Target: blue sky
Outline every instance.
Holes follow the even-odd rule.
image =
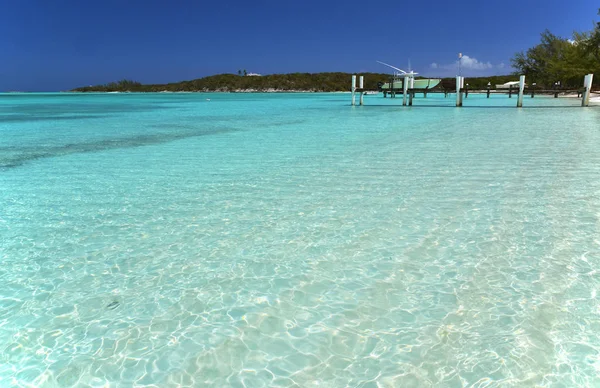
[[[147,83],[175,82],[220,73],[234,73],[241,69],[264,74],[289,72],[358,71],[387,72],[375,59],[405,67],[410,59],[414,70],[429,76],[455,76],[457,52],[467,56],[463,61],[463,74],[470,76],[508,73],[511,55],[536,44],[542,31],[547,28],[557,35],[568,37],[575,30],[591,30],[600,3],[596,0],[557,1],[547,0],[363,1],[350,0],[246,1],[66,0],[5,0],[0,11],[0,90],[65,90],[84,85],[104,83],[125,78]]]

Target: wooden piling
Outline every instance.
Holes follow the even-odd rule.
[[[487,89],[487,97],[489,100],[490,96],[490,86],[488,86]]]
[[[456,107],[462,107],[463,104],[462,101],[461,83],[462,84],[461,76],[457,76],[456,79]]]
[[[522,107],[523,105],[524,88],[525,84],[525,75],[521,75],[520,78],[519,83],[519,87],[517,103],[517,107]]]
[[[512,98],[512,85],[509,85],[509,98]]]
[[[351,105],[354,106],[355,106],[355,102],[356,86],[356,75],[352,75],[352,79],[351,96]]]
[[[404,77],[403,84],[403,106],[406,106],[407,104],[407,94],[409,79],[409,77]]]
[[[593,74],[589,74],[585,76],[584,81],[584,88],[582,100],[582,107],[586,107],[589,106],[589,102],[591,91],[592,84],[593,80]]]
[[[407,105],[412,106],[413,104],[413,102],[414,92],[410,91],[412,92],[409,92],[409,104]]]
[[[360,76],[359,81],[359,87],[361,91],[360,90],[359,104],[362,106],[364,103],[364,98],[363,100],[364,92],[364,76]]]

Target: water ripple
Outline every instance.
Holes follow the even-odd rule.
[[[51,163],[20,163],[22,168],[6,169],[0,179],[0,383],[18,386],[299,387],[597,386],[600,367],[599,237],[600,199],[599,112],[592,109],[427,109],[354,109],[338,103],[340,95],[256,97],[242,103],[231,94],[228,107],[183,114],[179,107],[126,121],[117,128],[138,133],[141,123],[152,133],[127,138],[124,132],[104,140],[54,146],[44,149],[2,146],[1,152],[46,157],[79,153],[78,164],[61,157]],[[107,128],[93,121],[82,121],[91,132]],[[41,144],[43,137],[32,127],[26,127]],[[150,157],[141,145],[156,145]],[[539,104],[569,103],[548,98]],[[116,149],[128,152],[99,153]]]

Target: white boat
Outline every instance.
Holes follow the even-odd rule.
[[[411,87],[410,83],[408,89],[431,89],[438,85],[441,81],[441,79],[412,79],[413,84]],[[403,89],[403,78],[394,80],[393,87],[395,89]],[[388,82],[381,85],[380,90],[388,90],[392,88],[392,84]]]
[[[383,62],[377,61],[379,63],[395,70],[393,77],[393,89],[403,89],[403,83],[405,78],[408,78],[409,82],[408,89],[420,89],[422,90],[431,89],[438,85],[441,81],[441,79],[415,79],[415,77],[418,73],[414,72],[409,69],[409,73],[403,70]],[[392,89],[391,81],[383,84],[379,88],[384,91]]]

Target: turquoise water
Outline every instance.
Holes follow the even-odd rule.
[[[515,109],[516,99],[470,95],[462,109],[453,108],[453,98],[416,98],[414,108],[398,107],[401,102],[368,95],[365,107],[350,107],[348,94],[53,94],[45,95],[0,95],[0,386],[80,387],[93,386],[337,387],[600,386],[600,162],[600,108],[580,108],[577,99],[525,98],[525,109]]]

